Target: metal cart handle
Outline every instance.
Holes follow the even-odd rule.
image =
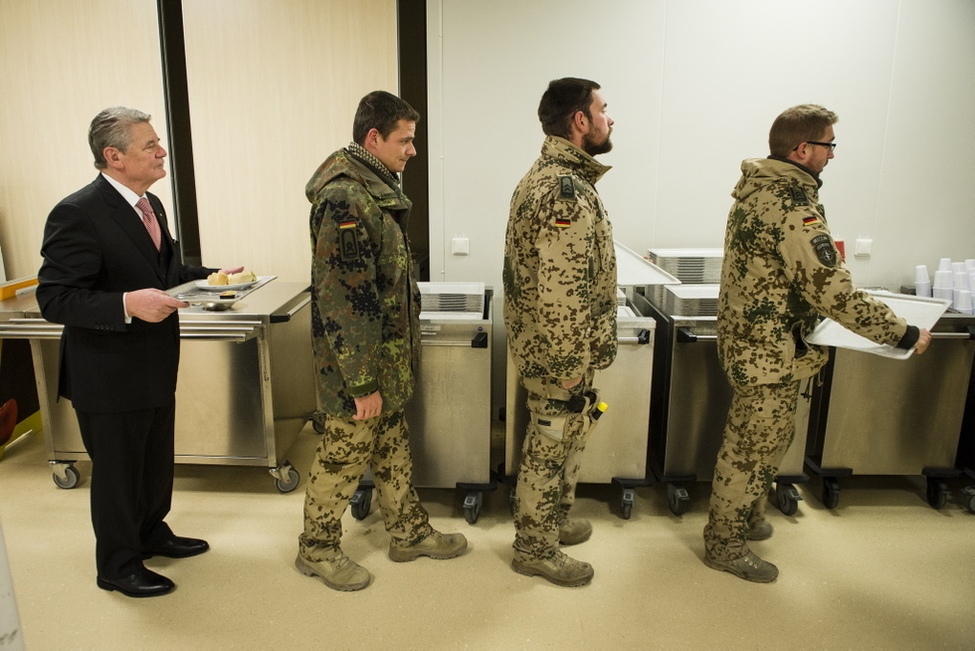
[[[650,331],[646,329],[641,329],[636,336],[630,337],[618,337],[617,339],[618,343],[639,344],[649,344],[651,338]]]
[[[718,335],[699,335],[692,332],[686,328],[682,327],[677,329],[677,343],[693,343],[699,341],[716,341]]]
[[[180,323],[180,337],[190,339],[203,339],[233,341],[245,341],[256,336],[262,326],[261,321],[222,322],[218,323],[205,321],[190,321]],[[25,318],[21,319],[11,319],[8,323],[0,324],[0,337],[9,338],[50,339],[60,339],[63,333],[64,325],[51,323],[40,319]]]
[[[932,339],[975,339],[975,332],[970,328],[968,332],[931,332]]]
[[[180,339],[202,339],[218,341],[246,341],[257,336],[262,326],[262,321],[222,321],[218,322],[208,321],[180,321]]]

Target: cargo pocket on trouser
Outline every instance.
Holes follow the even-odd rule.
[[[531,421],[538,432],[548,438],[556,441],[563,442],[565,437],[569,419],[569,414],[558,416],[549,416],[530,413]]]

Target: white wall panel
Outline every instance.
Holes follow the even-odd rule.
[[[74,0],[0,0],[0,87],[3,96],[0,116],[0,238],[8,279],[36,275],[41,262],[40,249],[46,216],[58,201],[93,180],[98,173],[86,140],[90,122],[99,111],[112,105],[128,105],[152,114],[156,131],[165,143],[167,138],[155,0],[101,0],[87,3]],[[169,208],[173,207],[169,177],[155,183],[152,189]]]
[[[183,0],[188,80],[203,263],[211,265],[243,264],[261,275],[277,275],[285,280],[309,280],[310,253],[308,227],[309,204],[304,195],[305,184],[320,163],[334,150],[350,142],[354,112],[361,97],[376,88],[397,92],[396,0]]]
[[[428,0],[431,135],[431,269],[433,280],[479,280],[499,285],[504,231],[511,192],[538,152],[543,137],[534,112],[548,80],[567,75],[589,77],[601,83],[615,121],[613,151],[599,159],[615,167],[598,183],[619,239],[638,252],[651,247],[720,246],[741,159],[767,155],[767,132],[775,116],[789,106],[810,101],[838,112],[836,157],[824,171],[822,195],[833,232],[850,243],[848,262],[859,284],[895,287],[909,280],[914,264],[935,264],[940,256],[975,257],[975,221],[969,211],[975,197],[975,161],[957,153],[973,144],[973,122],[968,116],[975,91],[975,4],[969,0],[822,0],[812,5],[794,0],[615,0],[598,4],[553,0],[480,2]],[[861,233],[874,239],[872,259],[854,259],[852,242]],[[460,232],[472,239],[470,256],[451,256],[449,239]]]

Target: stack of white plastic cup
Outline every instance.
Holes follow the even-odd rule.
[[[971,291],[967,289],[953,289],[953,303],[952,307],[958,312],[964,314],[972,314],[973,312],[972,298]]]
[[[932,297],[932,287],[931,282],[926,265],[917,265],[915,272],[915,295],[923,297]]]
[[[956,311],[965,314],[973,314],[972,292],[975,287],[972,283],[971,274],[969,272],[969,261],[962,263],[954,263],[952,266],[955,271],[954,277],[953,306]]]
[[[934,282],[932,288],[932,294],[935,298],[939,298],[953,300],[953,285],[952,272],[949,270],[939,269],[935,274]]]

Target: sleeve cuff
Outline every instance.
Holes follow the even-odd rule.
[[[348,387],[347,392],[354,398],[360,398],[371,394],[379,390],[379,385],[378,380],[373,379],[358,385]]]
[[[919,339],[920,332],[918,326],[908,325],[906,333],[896,345],[897,348],[906,349],[913,348]]]

